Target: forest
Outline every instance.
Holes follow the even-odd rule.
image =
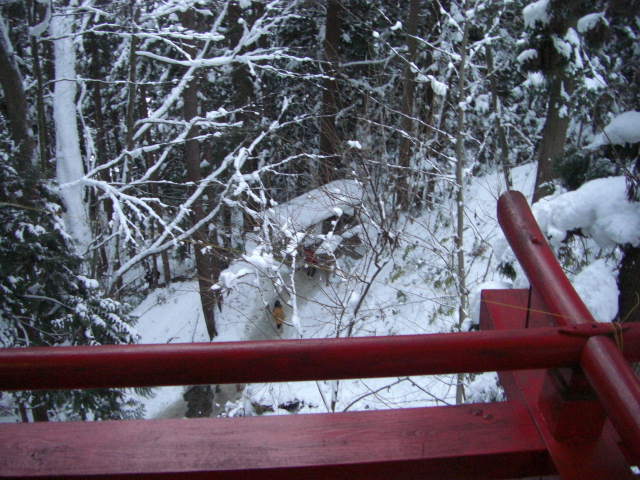
[[[593,305],[602,309],[600,321],[640,321],[640,0],[406,0],[4,0],[0,5],[0,342],[4,348],[138,343],[144,337],[140,309],[160,305],[182,287],[195,293],[203,342],[275,338],[274,299],[283,303],[284,338],[318,338],[460,331],[474,329],[478,287],[488,281],[521,288],[527,282],[496,228],[495,213],[484,204],[509,188],[524,189],[566,272],[592,288],[607,285],[610,301],[593,294]],[[310,386],[249,386],[223,413],[252,415],[281,409],[303,411],[384,408],[501,398],[494,374],[433,379],[384,379],[371,383],[325,382]],[[0,421],[143,419],[152,390],[0,392]],[[274,331],[267,336],[244,335],[259,316]],[[561,224],[557,212],[563,210],[586,221]],[[624,210],[625,218],[605,226],[601,223]],[[597,209],[614,198],[617,203],[598,217]],[[182,321],[175,309],[172,323]]]

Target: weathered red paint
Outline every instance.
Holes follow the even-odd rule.
[[[618,444],[619,438],[614,438],[611,433],[613,429],[608,421],[603,432],[589,439],[580,438],[560,439],[554,435],[559,425],[554,423],[554,419],[544,412],[544,402],[539,401],[543,395],[548,370],[509,371],[499,372],[500,381],[508,400],[521,400],[526,403],[546,444],[552,459],[562,479],[581,479],[590,478],[618,480],[634,478],[629,469],[629,462],[624,456]],[[553,318],[544,313],[542,305],[538,303],[537,297],[533,295],[531,306],[533,310],[527,316],[528,290],[484,290],[482,294],[481,315],[481,328],[486,329],[511,330],[523,328],[528,317],[530,328],[535,330],[551,323]],[[592,425],[575,425],[573,433],[580,434],[584,432],[580,430]],[[576,405],[570,401],[565,406],[570,408]],[[590,418],[586,423],[590,424],[598,418]],[[566,424],[559,427],[564,429]]]
[[[524,196],[520,192],[510,191],[502,195],[498,202],[498,220],[516,256],[538,297],[556,325],[586,325],[596,323],[562,270],[535,220]],[[628,448],[640,459],[640,382],[611,339],[600,336],[591,338],[584,349],[581,363],[587,377],[591,383],[610,419]]]
[[[498,221],[518,261],[523,269],[533,288],[545,307],[545,311],[552,315],[556,325],[574,325],[594,322],[593,317],[578,295],[559,264],[533,216],[526,199],[522,193],[515,191],[507,191],[498,199]]]
[[[266,382],[361,378],[527,369],[577,365],[588,338],[563,334],[558,328],[547,328],[424,335],[361,338],[191,344],[60,347],[41,347],[0,350],[0,390],[63,389]],[[640,360],[640,325],[634,325],[625,335],[625,352],[631,361]]]
[[[75,422],[51,424],[22,424],[2,425],[0,429],[0,476],[18,478],[34,475],[77,476],[83,478],[99,474],[157,476],[171,478],[244,479],[410,479],[447,479],[536,477],[554,472],[544,444],[526,407],[521,401],[490,404],[310,415],[288,415],[266,417],[104,422]]]
[[[640,324],[631,325],[616,337],[619,350],[611,339],[615,326],[596,325],[554,258],[522,195],[509,191],[499,201],[499,219],[535,291],[484,291],[481,309],[481,327],[490,331],[436,335],[293,341],[18,349],[0,350],[0,390],[118,387],[191,384],[261,382],[397,376],[498,370],[509,401],[504,403],[387,411],[249,418],[0,425],[0,477],[23,478],[31,476],[135,478],[258,478],[263,479],[310,478],[499,478],[536,477],[558,473],[565,479],[634,479],[618,443],[622,437],[625,454],[635,462],[640,461],[640,385],[626,362],[640,360]],[[579,370],[580,364],[611,421],[595,423],[589,428],[575,428],[564,418],[587,418],[599,404]],[[584,396],[570,397],[583,389]]]
[[[581,362],[586,375],[593,386],[608,416],[628,448],[635,454],[636,458],[640,460],[640,382],[614,344],[609,339],[594,337],[589,340],[583,351]]]

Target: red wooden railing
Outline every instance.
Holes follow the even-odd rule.
[[[498,370],[507,396],[507,402],[385,411],[242,418],[19,424],[0,424],[0,477],[30,477],[209,478],[510,478],[557,475],[563,478],[634,478],[628,464],[640,464],[640,386],[627,361],[640,361],[640,325],[595,324],[558,265],[521,194],[509,191],[498,201],[499,220],[534,290],[530,296],[527,290],[483,291],[480,332],[371,338],[196,344],[7,349],[0,351],[0,390],[121,387],[291,381],[438,374]]]

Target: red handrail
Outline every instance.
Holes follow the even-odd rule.
[[[542,328],[442,334],[360,338],[156,345],[120,345],[61,347],[37,347],[17,349],[0,349],[0,390],[62,389],[271,382],[383,377],[559,367],[579,365],[581,352],[589,337],[566,334],[566,328]],[[625,353],[631,361],[640,360],[640,323],[626,331]],[[611,328],[604,328],[595,333],[612,333]]]
[[[554,317],[559,325],[570,325],[593,324],[595,321],[562,270],[538,225],[524,196],[518,191],[508,191],[501,196],[498,202],[498,220],[518,260],[534,289],[545,307]],[[640,456],[640,382],[611,339],[600,337],[594,337],[587,342],[582,353],[581,365],[613,424],[627,445],[636,455]]]

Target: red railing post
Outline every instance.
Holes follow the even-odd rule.
[[[581,325],[595,323],[594,319],[576,292],[560,266],[533,216],[525,198],[520,192],[508,191],[499,198],[498,205],[498,220],[519,262],[538,296],[547,310],[554,317],[556,325]],[[582,352],[581,365],[611,421],[628,448],[633,452],[636,457],[640,459],[640,382],[611,339],[600,336],[594,336],[586,344]]]

